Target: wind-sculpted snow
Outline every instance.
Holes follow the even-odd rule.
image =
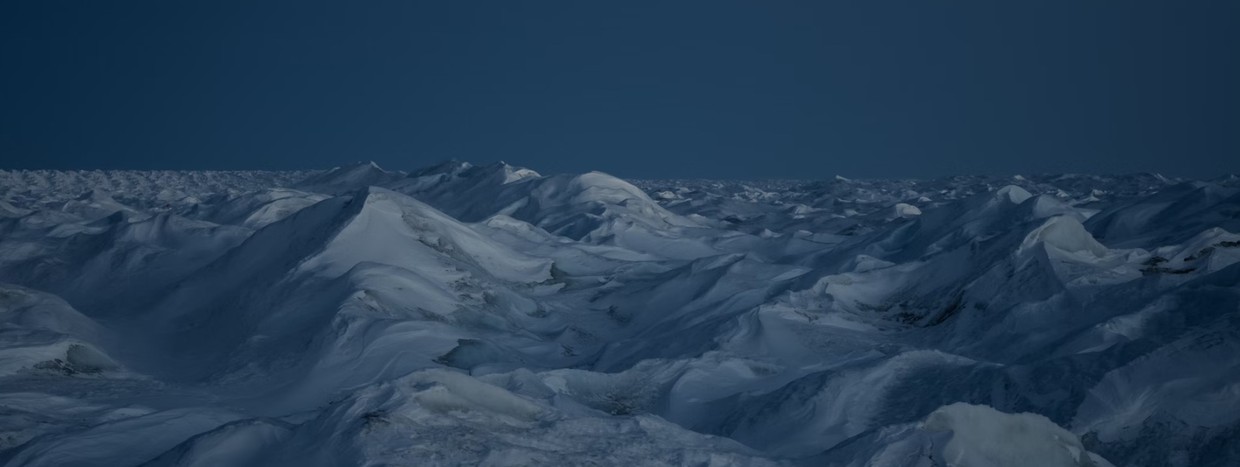
[[[481,165],[452,161],[408,172],[387,171],[370,162],[308,172],[0,171],[0,463],[7,465],[809,465],[948,466],[1031,465],[1236,465],[1240,460],[1240,177],[1191,182],[1154,175],[961,177],[927,180],[724,181],[696,180],[626,181],[604,174],[548,175],[502,163]]]

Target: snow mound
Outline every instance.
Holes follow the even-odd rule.
[[[918,216],[922,214],[921,210],[915,206],[903,203],[898,203],[893,206],[893,216],[897,218],[908,218]]]
[[[512,466],[521,465],[568,465],[587,459],[591,465],[645,465],[778,466],[733,441],[697,434],[651,416],[615,417],[600,413],[577,413],[552,406],[553,400],[520,395],[469,376],[442,370],[427,370],[365,389],[318,412],[314,418],[296,426],[262,419],[230,424],[195,438],[159,457],[150,465],[206,465],[225,459],[229,465],[289,465],[324,466],[369,463],[391,465],[416,464],[437,466],[468,465]],[[320,439],[321,430],[345,427],[343,431],[327,440]]]
[[[1039,244],[1043,244],[1070,253],[1083,253],[1100,258],[1107,255],[1109,249],[1094,239],[1081,223],[1075,219],[1067,216],[1057,216],[1049,219],[1041,226],[1028,234],[1018,250],[1027,250]]]
[[[16,286],[0,283],[0,339],[7,344],[0,348],[0,377],[26,372],[67,376],[88,376],[114,373],[121,369],[120,365],[100,349],[97,343],[103,338],[104,329],[57,297]]]
[[[1013,414],[1002,413],[989,407],[962,403],[956,403],[941,408],[930,414],[919,428],[930,436],[946,440],[943,444],[935,446],[935,459],[940,459],[951,467],[987,467],[992,466],[1033,467],[1107,467],[1111,464],[1086,450],[1078,437],[1041,415],[1025,413]]]
[[[414,173],[406,179],[387,185],[392,190],[409,195],[427,203],[462,221],[480,222],[496,215],[504,215],[529,223],[557,236],[598,245],[613,245],[640,252],[682,259],[693,258],[720,253],[704,242],[685,234],[684,230],[702,228],[701,224],[665,209],[643,191],[630,183],[600,172],[572,175],[541,176],[536,173],[501,163],[481,166],[460,162],[449,162]]]
[[[1183,242],[1196,233],[1211,227],[1217,227],[1240,232],[1240,220],[1234,214],[1240,207],[1240,190],[1207,182],[1185,182],[1147,196],[1114,205],[1091,217],[1085,226],[1100,240],[1114,247],[1152,247]]]
[[[219,224],[238,225],[255,229],[260,228],[287,217],[299,210],[326,199],[326,195],[285,188],[274,188],[257,192],[234,196],[222,201],[197,204],[183,214],[187,217],[205,220]]]
[[[997,199],[1001,199],[1013,204],[1018,204],[1022,203],[1033,196],[1033,195],[1026,190],[1016,185],[1008,185],[997,190],[994,194]]]
[[[437,263],[436,255],[445,255],[476,264],[488,273],[502,280],[517,282],[539,282],[549,278],[550,262],[530,257],[511,250],[483,236],[469,227],[420,202],[401,194],[380,188],[370,188],[358,193],[352,201],[361,207],[319,254],[301,264],[303,270],[321,269],[322,273],[338,276],[359,263],[368,262],[393,265],[413,269]]]

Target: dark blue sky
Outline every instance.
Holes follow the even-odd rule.
[[[484,162],[501,159],[548,173],[600,170],[631,177],[924,177],[956,173],[1151,172],[1204,177],[1240,170],[1240,1],[1028,1],[597,2],[593,1],[280,2],[56,1],[7,1],[0,5],[0,168],[318,168],[371,159],[389,168],[414,168],[447,158]]]

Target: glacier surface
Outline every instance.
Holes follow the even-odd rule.
[[[409,172],[384,170],[371,162],[303,172],[0,171],[0,464],[18,466],[523,465],[1228,466],[1240,460],[1240,179],[1180,180],[1155,175],[962,176],[931,180],[623,180],[601,173],[545,176],[527,168],[451,161]]]

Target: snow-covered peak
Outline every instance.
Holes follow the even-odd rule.
[[[1043,244],[1070,253],[1091,255],[1096,258],[1101,258],[1107,255],[1108,249],[1096,240],[1092,236],[1079,221],[1069,216],[1056,216],[1050,218],[1043,224],[1027,235],[1019,250],[1026,250],[1039,244]]]
[[[454,159],[449,159],[411,172],[409,177],[418,177],[431,176],[443,174],[450,175],[454,175],[474,167],[471,163]]]
[[[352,165],[333,168],[325,172],[308,178],[297,184],[297,188],[307,191],[329,194],[340,194],[369,186],[381,186],[404,177],[403,173],[386,171],[373,162],[359,162]]]
[[[351,216],[335,235],[316,256],[302,262],[300,268],[337,276],[364,262],[384,264],[415,270],[445,259],[435,259],[440,255],[477,266],[480,271],[506,281],[523,282],[538,282],[548,279],[550,261],[535,259],[514,251],[484,237],[458,221],[427,205],[405,195],[378,187],[367,187],[353,194],[348,207]]]
[[[995,191],[996,198],[1015,204],[1019,204],[1033,196],[1027,190],[1015,185],[1007,185]]]
[[[498,163],[502,169],[504,176],[505,184],[531,178],[540,178],[541,174],[533,170],[525,168],[511,166],[501,161]]]
[[[569,183],[567,191],[573,193],[572,202],[581,203],[589,203],[593,202],[615,204],[619,204],[632,200],[640,202],[654,202],[647,194],[635,186],[618,178],[601,172],[593,171],[574,177]]]
[[[495,179],[501,180],[503,184],[510,183],[524,179],[542,177],[536,172],[529,169],[510,165],[503,161],[478,166],[467,162],[452,159],[414,171],[408,176],[412,179],[421,180],[429,180],[442,183],[458,178],[490,180]]]

